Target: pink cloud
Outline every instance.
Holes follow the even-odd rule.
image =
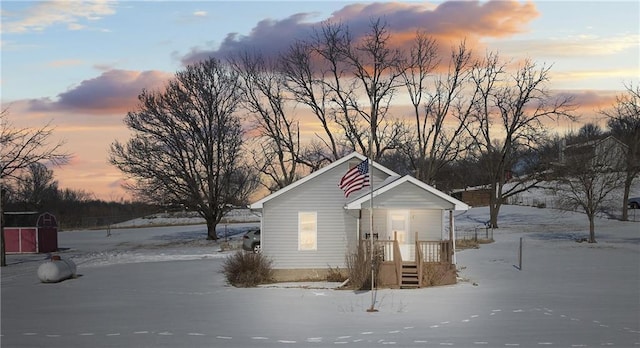
[[[407,40],[418,30],[423,31],[435,38],[441,45],[444,53],[448,55],[450,46],[464,40],[472,47],[478,45],[481,39],[487,37],[502,37],[516,34],[525,31],[528,23],[539,15],[533,3],[527,2],[494,0],[489,2],[471,1],[451,1],[443,3],[436,7],[417,3],[381,3],[349,5],[333,13],[327,22],[346,24],[356,41],[368,32],[372,20],[380,19],[387,23],[389,28],[394,35],[395,43],[400,46],[408,44]],[[300,13],[279,21],[268,20],[260,21],[248,35],[232,33],[227,36],[218,49],[210,49],[194,48],[182,58],[182,64],[188,64],[211,57],[223,58],[244,50],[257,50],[266,55],[274,55],[285,50],[296,39],[305,40],[321,23],[304,21],[312,15],[307,13]]]
[[[219,49],[215,50],[208,50],[197,47],[193,48],[188,54],[181,58],[182,64],[187,65],[213,57],[222,58],[231,56],[236,53],[244,51],[259,51],[266,55],[275,55],[283,51],[287,48],[297,39],[308,37],[312,31],[312,25],[303,21],[311,15],[300,13],[280,21],[268,20],[261,20],[252,30],[250,34],[245,36],[237,33],[229,33],[222,42]]]
[[[555,95],[559,97],[571,97],[573,100],[573,104],[577,105],[581,111],[586,112],[605,109],[612,106],[615,103],[617,92],[613,91],[576,90],[569,91],[556,91]]]
[[[138,101],[137,97],[143,89],[154,89],[162,86],[172,75],[158,71],[145,71],[109,70],[94,78],[82,81],[79,85],[58,95],[56,101],[46,98],[29,100],[31,111],[81,111],[102,114],[120,113],[129,111],[136,107]]]

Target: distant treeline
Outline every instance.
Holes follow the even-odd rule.
[[[92,195],[86,192],[66,189],[62,190],[58,189],[56,182],[49,182],[40,190],[5,190],[3,206],[3,212],[7,214],[18,212],[48,212],[56,216],[60,230],[65,230],[85,228],[101,228],[109,225],[161,211],[160,207],[152,204],[123,200],[109,202],[92,198]]]

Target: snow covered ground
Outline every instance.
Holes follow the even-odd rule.
[[[9,266],[1,269],[1,347],[323,347],[339,345],[366,347],[389,345],[400,347],[640,347],[640,223],[601,219],[596,224],[597,244],[577,243],[576,239],[587,237],[588,225],[584,214],[518,206],[503,206],[500,217],[500,228],[494,231],[495,243],[457,253],[460,282],[456,285],[415,290],[379,290],[373,293],[331,289],[331,283],[273,285],[254,289],[239,289],[227,286],[220,271],[224,258],[232,251],[220,251],[220,242],[206,241],[206,225],[195,225],[112,229],[110,238],[105,230],[68,231],[59,234],[60,254],[77,262],[80,277],[55,284],[44,284],[37,281],[36,270],[48,255],[8,255]],[[488,219],[488,208],[475,208],[456,216],[456,228],[461,232],[474,230]],[[218,233],[237,243],[244,231],[259,224],[253,221],[220,225]],[[518,249],[521,237],[523,241],[522,270],[518,269]],[[379,312],[367,313],[373,300]]]

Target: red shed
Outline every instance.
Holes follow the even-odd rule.
[[[25,212],[5,212],[5,224],[4,228],[5,246],[6,253],[38,253],[53,252],[58,250],[57,223],[55,216],[49,213]]]

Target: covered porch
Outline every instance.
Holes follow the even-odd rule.
[[[417,233],[412,247],[415,257],[403,259],[400,243],[396,235],[393,240],[382,240],[374,238],[372,242],[368,235],[359,241],[359,252],[363,252],[367,260],[375,259],[374,265],[377,269],[375,282],[377,287],[388,288],[419,288],[438,285],[454,284],[456,281],[455,266],[453,262],[454,244],[453,240],[443,240],[435,241],[419,240]],[[372,243],[374,252],[372,257],[371,253]]]
[[[390,178],[372,190],[363,194],[345,205],[345,209],[357,219],[358,232],[357,243],[358,252],[374,262],[376,269],[376,287],[415,288],[437,285],[452,284],[456,282],[455,231],[453,212],[470,208],[465,204],[412,177],[406,176],[401,178]]]

